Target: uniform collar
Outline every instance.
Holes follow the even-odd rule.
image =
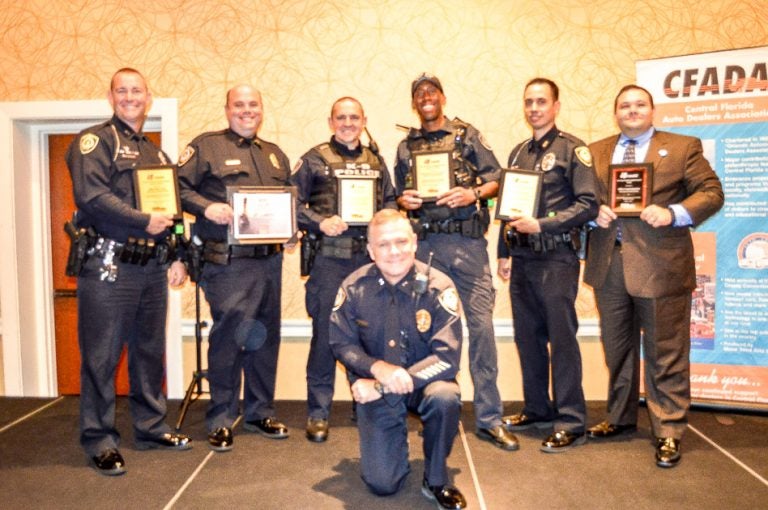
[[[227,131],[228,136],[233,140],[237,146],[244,146],[255,145],[261,149],[261,142],[258,138],[258,135],[251,138],[247,138],[242,136],[235,132],[230,128],[228,128]]]
[[[127,124],[123,121],[115,114],[113,116],[111,121],[115,128],[119,131],[126,137],[133,141],[146,141],[147,139],[146,135],[142,132],[136,132]]]
[[[451,120],[444,116],[443,119],[443,123],[440,128],[434,131],[427,131],[422,127],[418,129],[411,129],[408,136],[410,138],[423,138],[433,140],[441,139],[447,134],[453,133],[454,129],[454,125]]]
[[[555,140],[559,133],[557,126],[553,126],[547,133],[538,140],[531,138],[531,139],[528,145],[528,152],[535,152],[539,154],[544,152],[551,146],[553,141]]]
[[[415,274],[415,265],[410,270],[399,282],[394,285],[389,284],[384,278],[378,267],[373,264],[373,275],[376,279],[378,285],[379,293],[386,290],[387,292],[398,291],[410,295],[413,289],[413,282]]]
[[[363,147],[361,142],[358,139],[358,144],[356,148],[351,150],[344,144],[337,141],[334,136],[331,136],[330,145],[332,149],[338,154],[343,157],[348,158],[357,158],[362,155],[362,151]]]

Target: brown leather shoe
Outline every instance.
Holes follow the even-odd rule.
[[[540,450],[547,453],[557,453],[565,451],[586,442],[586,436],[582,433],[576,433],[568,431],[560,430],[547,437],[542,443]]]
[[[490,443],[497,447],[507,451],[513,451],[518,450],[520,446],[517,438],[513,433],[506,430],[504,426],[498,425],[499,426],[488,428],[480,428],[476,430],[476,436],[481,439]]]
[[[587,436],[590,438],[597,439],[617,436],[627,432],[633,432],[637,429],[636,425],[615,425],[605,421],[587,429]]]
[[[535,427],[539,429],[545,429],[552,426],[552,421],[531,417],[523,413],[519,413],[503,417],[502,420],[504,427],[511,431],[518,431],[525,430],[532,427]]]

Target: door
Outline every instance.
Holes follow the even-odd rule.
[[[69,244],[69,240],[63,229],[64,223],[70,219],[75,209],[71,180],[65,159],[67,149],[76,136],[75,134],[57,134],[48,136],[49,150],[50,215],[54,296],[54,315],[58,392],[62,395],[78,395],[80,390],[80,358],[77,329],[77,302],[76,298],[77,278],[66,276],[65,269]],[[116,391],[118,395],[127,395],[129,390],[126,354],[124,349],[116,375]],[[160,142],[160,133],[146,133],[148,137],[159,146]]]

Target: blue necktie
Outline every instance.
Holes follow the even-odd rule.
[[[630,139],[626,141],[626,145],[622,161],[622,163],[635,163],[636,156],[635,155],[635,148],[638,141]],[[616,239],[616,243],[621,243],[623,239],[623,234],[622,229],[620,221],[617,225]]]

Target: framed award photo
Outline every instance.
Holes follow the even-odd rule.
[[[340,176],[338,180],[337,197],[338,213],[342,220],[348,225],[352,226],[367,225],[372,218],[376,210],[376,179],[366,176]]]
[[[650,198],[652,191],[653,163],[630,163],[628,164],[609,165],[609,207],[619,216],[638,216],[650,203]]]
[[[181,219],[182,215],[176,167],[172,165],[160,165],[136,168],[134,172],[134,187],[138,209],[145,213],[160,213],[172,215],[175,220]]]
[[[542,178],[542,173],[537,171],[516,169],[502,169],[495,218],[503,220],[513,220],[522,216],[537,217]]]
[[[284,243],[292,238],[297,231],[296,216],[296,187],[288,187],[227,186],[227,199],[233,210],[234,219],[229,229],[228,242],[233,245],[264,244]]]
[[[413,151],[413,186],[418,192],[421,198],[426,201],[434,201],[441,194],[448,191],[453,187],[454,179],[453,169],[451,164],[452,158],[452,151]]]

